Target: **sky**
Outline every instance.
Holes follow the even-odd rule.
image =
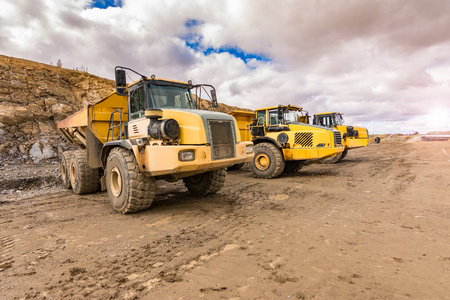
[[[253,109],[281,104],[291,104],[301,106],[310,113],[337,111],[343,113],[347,125],[368,127],[370,133],[405,133],[439,131],[450,131],[450,1],[444,0],[278,0],[183,0],[0,0],[0,54],[56,65],[59,59],[64,68],[87,68],[89,73],[113,79],[115,65],[130,67],[143,74],[183,81],[191,80],[195,83],[207,83],[215,86],[219,103]]]

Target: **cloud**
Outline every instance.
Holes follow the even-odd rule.
[[[147,75],[155,74],[159,77],[213,84],[217,87],[219,101],[232,105],[251,108],[276,105],[283,103],[302,106],[311,113],[326,111],[339,111],[344,113],[348,122],[358,122],[353,125],[372,126],[371,131],[394,130],[398,132],[410,132],[415,126],[435,130],[450,130],[449,125],[442,122],[425,122],[438,112],[449,113],[450,75],[450,2],[442,0],[427,1],[411,0],[375,1],[347,0],[337,1],[298,1],[286,0],[278,2],[268,0],[194,1],[141,1],[137,0],[105,1],[77,0],[73,1],[37,0],[31,5],[25,0],[5,0],[0,11],[0,54],[49,63],[60,59],[67,68],[87,66],[92,74],[112,78],[115,65],[127,66]]]

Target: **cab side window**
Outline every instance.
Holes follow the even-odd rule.
[[[276,110],[271,110],[273,111],[269,111],[269,125],[278,125],[278,111]]]
[[[257,114],[257,125],[260,126],[265,126],[265,121],[266,115],[265,111],[258,111]]]
[[[130,120],[131,120],[144,116],[145,106],[145,102],[143,86],[138,88],[130,92],[129,100],[130,102]]]

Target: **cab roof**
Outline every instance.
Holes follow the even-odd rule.
[[[337,112],[327,112],[323,113],[318,113],[315,115],[327,115],[336,114],[343,115],[341,113]]]
[[[184,85],[189,85],[189,83],[181,81],[167,79],[161,78],[156,78],[152,79],[151,77],[145,77],[145,79],[151,82],[152,81],[156,81],[154,82],[161,81],[171,83],[183,84]],[[135,81],[129,84],[130,87],[140,82],[141,80],[142,79]]]
[[[299,106],[293,105],[282,105],[280,106],[285,107],[292,110],[300,110],[300,112],[303,108]],[[279,107],[277,106],[272,106],[274,107],[269,107],[256,109],[257,111],[266,110],[276,109]]]

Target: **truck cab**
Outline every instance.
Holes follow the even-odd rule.
[[[367,146],[370,140],[368,130],[362,127],[348,126],[344,125],[344,118],[342,113],[336,112],[329,112],[325,113],[319,113],[313,116],[313,124],[330,128],[337,130],[341,133],[342,139],[342,144],[344,145],[345,149],[341,154],[335,157],[335,162],[341,161],[347,154],[349,150],[350,150]]]

